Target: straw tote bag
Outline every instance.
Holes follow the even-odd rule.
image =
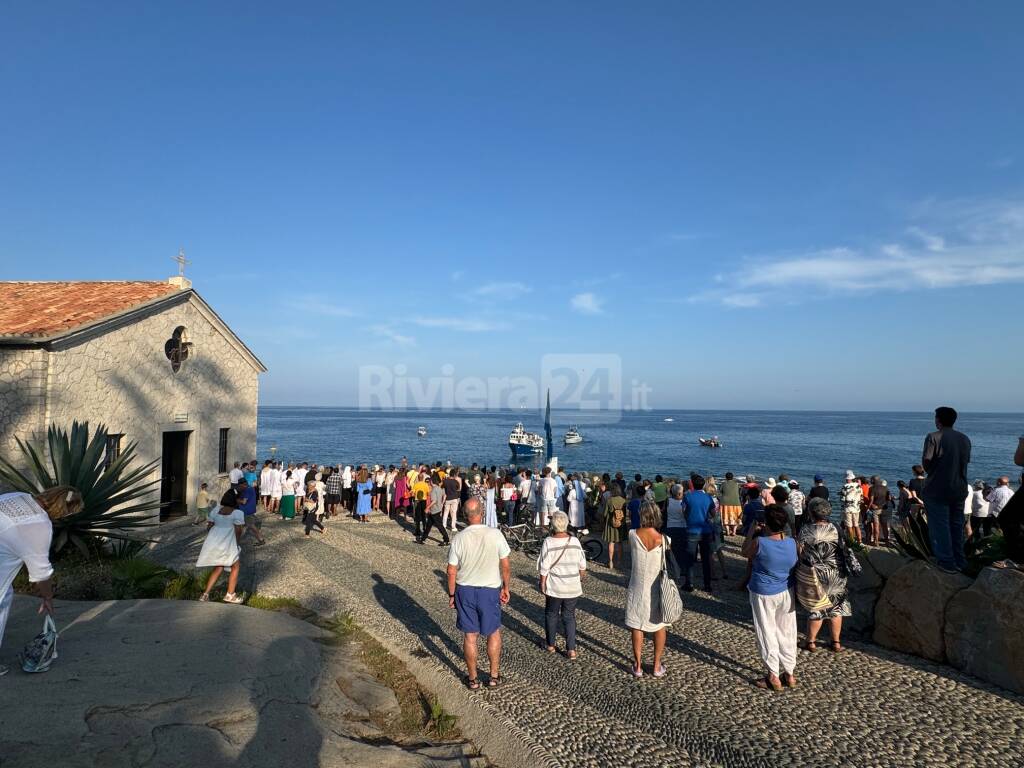
[[[665,540],[663,536],[662,548],[662,569],[659,576],[661,603],[662,622],[673,624],[681,618],[683,611],[683,604],[676,584],[668,570]]]

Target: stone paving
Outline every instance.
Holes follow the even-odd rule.
[[[468,694],[493,726],[515,737],[534,752],[523,764],[563,766],[723,765],[728,766],[844,765],[855,766],[1024,766],[1024,699],[947,668],[865,643],[850,642],[846,653],[801,653],[797,669],[799,688],[778,694],[756,690],[751,682],[763,673],[755,645],[746,594],[728,590],[684,595],[687,611],[669,635],[665,659],[667,678],[632,679],[629,634],[623,625],[626,577],[599,565],[592,567],[578,611],[580,657],[575,662],[541,649],[543,598],[537,591],[533,560],[513,553],[512,598],[504,613],[503,687]],[[350,610],[360,623],[403,657],[419,657],[436,670],[443,671],[442,684],[457,690],[462,681],[461,642],[442,582],[446,550],[431,543],[417,546],[409,532],[390,520],[361,525],[347,519],[329,521],[328,535],[304,539],[299,524],[270,519],[263,525],[270,544],[246,553],[258,559],[252,576],[260,593],[293,596],[324,614]],[[728,563],[736,575],[741,567],[732,544]],[[199,546],[179,545],[183,561]]]

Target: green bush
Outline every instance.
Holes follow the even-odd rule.
[[[204,590],[208,574],[208,570],[198,573],[189,571],[179,573],[169,580],[164,588],[163,595],[164,599],[179,600],[197,600]]]
[[[130,599],[162,597],[168,581],[176,575],[172,570],[143,558],[134,558],[126,560],[114,560],[111,572],[113,593],[116,599]]]

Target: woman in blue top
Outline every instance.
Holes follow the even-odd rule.
[[[356,519],[360,522],[368,522],[368,516],[371,511],[374,484],[365,468],[360,468],[357,474],[356,493],[356,510],[355,508]]]
[[[748,587],[758,648],[767,669],[767,675],[756,682],[757,687],[768,690],[781,691],[784,684],[792,689],[796,684],[794,672],[797,655],[797,624],[793,591],[792,572],[797,563],[797,548],[794,540],[783,533],[788,523],[788,513],[780,504],[771,504],[764,511],[764,525],[750,525],[741,551],[751,564],[751,570]],[[780,665],[783,673],[780,679]]]

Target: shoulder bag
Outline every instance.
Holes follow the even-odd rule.
[[[667,566],[667,549],[664,536],[661,547],[663,564],[659,579],[660,583],[661,621],[672,625],[681,618],[683,611],[683,605],[677,585],[670,575]]]

